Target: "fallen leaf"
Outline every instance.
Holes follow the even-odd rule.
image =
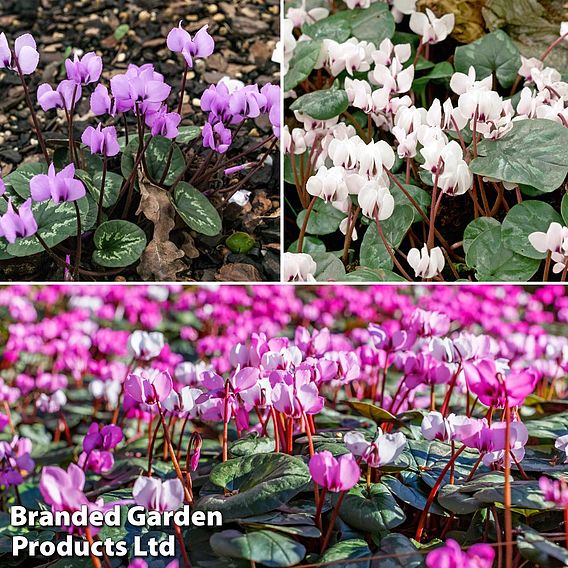
[[[258,270],[253,265],[242,263],[234,263],[225,265],[219,270],[215,276],[215,279],[219,281],[230,282],[260,282],[263,280]]]
[[[177,274],[181,271],[187,269],[187,264],[181,260],[185,255],[184,251],[177,247],[170,239],[170,231],[175,227],[175,210],[166,191],[149,182],[141,171],[140,176],[140,185],[141,201],[136,214],[142,214],[154,224],[153,238],[147,246],[142,255],[137,269],[138,273],[144,281],[154,280],[159,281],[174,281],[178,280]]]

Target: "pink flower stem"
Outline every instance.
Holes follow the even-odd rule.
[[[150,420],[148,428],[148,465],[147,476],[151,478],[152,472],[152,463],[155,443],[159,429],[157,423],[155,429],[152,434],[152,430],[154,418],[152,417]]]
[[[565,39],[568,38],[568,33],[565,34],[557,38],[543,53],[540,58],[541,62],[543,62],[547,58],[551,51]]]
[[[189,414],[187,414],[183,421],[178,443],[178,448],[177,457],[178,461],[180,461],[181,455],[181,450],[183,438],[188,420],[189,420]]]
[[[183,560],[184,562],[185,568],[192,568],[190,563],[188,554],[183,537],[181,529],[175,522],[174,524],[174,529],[178,542],[179,542]]]
[[[437,213],[437,208],[439,204],[437,200],[438,183],[439,179],[440,172],[442,165],[442,158],[440,157],[437,164],[436,169],[436,173],[434,179],[434,183],[432,195],[432,202],[430,214],[429,227],[428,238],[427,240],[428,250],[431,250],[434,246],[434,233],[435,221]]]
[[[458,451],[454,453],[442,471],[431,491],[428,497],[427,501],[420,517],[415,536],[415,541],[421,542],[421,540],[430,508],[437,494],[443,480],[446,474],[459,455],[465,450],[466,446],[462,445]]]
[[[90,528],[89,527],[85,527],[85,536],[89,543],[90,548],[92,549],[94,542],[90,532]],[[99,559],[91,552],[90,554],[91,558],[94,568],[101,568],[101,563]]]
[[[279,453],[280,449],[279,436],[279,432],[278,421],[274,407],[271,407],[271,414],[274,428],[275,448],[274,452]]]
[[[76,253],[75,264],[73,272],[73,280],[77,280],[78,275],[80,266],[82,250],[82,236],[81,221],[79,205],[77,200],[73,201],[75,209],[77,226],[76,249]]]
[[[66,440],[69,447],[73,445],[72,441],[69,427],[64,415],[62,411],[60,409],[59,413],[60,417],[60,424],[65,435]]]
[[[413,279],[409,276],[396,257],[393,251],[391,250],[390,245],[387,241],[381,226],[379,219],[378,212],[374,217],[375,222],[377,230],[390,257],[394,264],[398,269],[403,277],[412,282]]]
[[[347,490],[341,493],[335,506],[333,509],[329,522],[328,528],[323,542],[321,548],[321,553],[326,549],[330,539],[340,508],[344,498],[347,493]]]

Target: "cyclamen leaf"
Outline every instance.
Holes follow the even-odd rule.
[[[544,259],[547,253],[541,253],[534,248],[527,237],[534,232],[546,232],[552,222],[563,223],[562,217],[556,212],[554,208],[545,202],[534,200],[529,200],[516,205],[510,209],[505,218],[502,225],[501,237],[504,246],[525,257],[536,259]]]
[[[491,229],[499,225],[499,221],[491,217],[479,217],[469,223],[464,232],[463,245],[463,250],[467,253],[472,242],[479,236],[486,231]]]
[[[220,215],[207,198],[195,188],[189,184],[184,182],[179,182],[174,191],[173,203],[177,211],[186,224],[192,229],[202,234],[209,236],[214,236],[220,234],[222,227],[222,221]]]
[[[502,138],[497,140],[483,140],[477,145],[479,157],[470,162],[470,168],[473,173],[507,182],[532,186],[544,192],[550,192],[560,187],[568,173],[568,161],[565,156],[568,145],[568,129],[554,121],[541,119],[515,121],[512,130]]]
[[[563,219],[564,225],[568,225],[568,194],[565,194],[563,198],[562,197],[561,208],[561,214]]]
[[[494,73],[502,87],[507,88],[512,87],[521,64],[520,52],[508,35],[503,30],[497,30],[469,44],[457,47],[455,51],[454,62],[456,71],[467,74],[470,66],[475,67],[477,80],[487,77]]]
[[[347,95],[344,90],[336,89],[327,89],[305,94],[298,98],[290,107],[291,110],[303,113],[316,120],[328,120],[338,116],[348,108],[349,104]]]
[[[311,255],[317,266],[315,277],[317,281],[341,281],[345,275],[345,269],[343,263],[335,254],[328,252],[312,252]]]
[[[94,243],[96,248],[93,252],[93,261],[97,264],[101,266],[113,268],[129,266],[138,260],[143,252],[147,243],[144,231],[134,224],[127,221],[119,220],[103,222],[94,233]]]
[[[289,63],[289,68],[284,79],[284,90],[287,91],[291,90],[308,77],[319,58],[321,47],[321,41],[302,41],[297,44],[292,57]]]
[[[25,200],[31,196],[29,184],[32,178],[37,175],[47,173],[47,168],[45,164],[41,163],[33,163],[21,166],[4,178],[4,181],[7,186],[11,186],[18,196]]]
[[[308,220],[306,232],[313,235],[325,235],[335,232],[346,215],[334,207],[331,203],[327,203],[321,199],[317,199],[311,212]],[[302,210],[297,217],[297,225],[300,229],[304,221],[307,210]]]

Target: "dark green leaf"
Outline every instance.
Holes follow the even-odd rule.
[[[355,271],[348,273],[344,279],[347,282],[394,282],[406,282],[406,279],[391,271],[386,269],[373,269],[366,267],[358,267]]]
[[[464,232],[463,241],[463,250],[467,253],[472,242],[479,236],[486,231],[500,225],[499,222],[495,219],[491,217],[479,217],[469,223]]]
[[[286,74],[284,80],[284,91],[290,91],[307,78],[310,74],[319,58],[321,47],[321,41],[309,41],[298,42],[294,50],[292,58],[290,59],[288,72]]]
[[[101,266],[113,268],[129,266],[138,260],[143,252],[147,243],[144,231],[134,224],[127,221],[119,220],[114,220],[102,223],[95,232],[94,237],[95,250],[93,252],[93,261],[97,264]]]
[[[180,216],[189,227],[199,233],[209,236],[214,236],[220,233],[222,228],[222,223],[220,215],[210,202],[205,195],[189,184],[185,182],[179,182],[175,189],[174,194],[173,203]]]
[[[338,116],[348,108],[349,104],[347,95],[344,90],[336,89],[326,89],[305,94],[299,97],[290,107],[291,110],[301,112],[314,119],[319,120],[328,120]]]
[[[338,229],[341,222],[346,215],[337,209],[330,203],[326,203],[321,199],[317,199],[311,212],[308,221],[306,232],[315,235],[324,235],[333,233]],[[297,226],[301,229],[307,210],[302,210],[297,217]]]
[[[332,253],[324,252],[313,252],[311,255],[317,266],[315,277],[317,281],[341,281],[345,275],[345,269],[343,263],[337,256]]]

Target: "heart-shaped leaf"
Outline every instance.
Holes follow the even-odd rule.
[[[92,257],[94,262],[101,266],[113,268],[129,266],[138,260],[146,247],[147,242],[145,233],[137,226],[130,222],[122,220],[115,220],[102,223],[95,232],[94,238],[95,249]]]
[[[194,187],[189,184],[181,181],[174,190],[173,204],[181,217],[188,226],[199,233],[209,236],[214,236],[220,233],[222,228],[222,223],[220,215],[207,198]]]
[[[290,107],[291,110],[300,112],[316,120],[328,120],[338,116],[348,108],[349,104],[347,95],[344,90],[336,89],[327,89],[305,94],[299,97]]]

